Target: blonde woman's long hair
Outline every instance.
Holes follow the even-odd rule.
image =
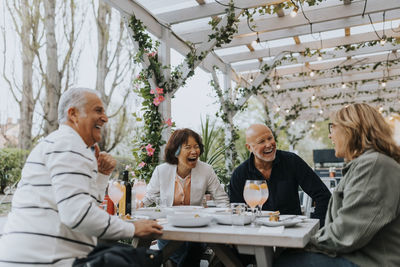
[[[347,106],[333,113],[331,117],[334,124],[343,127],[347,144],[345,144],[346,148],[345,155],[346,159],[350,160],[359,156],[368,149],[373,149],[390,157],[400,163],[400,148],[396,143],[393,137],[393,130],[378,111],[370,105],[363,103],[356,103]]]

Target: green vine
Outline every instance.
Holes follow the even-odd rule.
[[[221,47],[221,45],[228,43],[230,43],[232,39],[234,34],[237,33],[238,29],[238,23],[239,21],[235,14],[235,8],[233,0],[230,0],[228,7],[225,9],[227,18],[227,23],[228,24],[219,26],[219,23],[221,19],[218,17],[212,19],[209,23],[212,27],[213,33],[209,35],[209,41],[213,40],[214,38],[216,41],[216,47]]]

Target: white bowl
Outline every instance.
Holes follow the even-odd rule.
[[[165,210],[168,215],[171,214],[179,214],[188,213],[201,212],[204,208],[201,206],[174,206],[166,208],[165,209]]]
[[[162,209],[156,208],[152,207],[154,208],[141,208],[136,210],[133,214],[135,216],[148,216],[150,220],[151,219],[155,219],[164,218],[167,216],[167,212]]]
[[[198,227],[207,226],[211,221],[212,217],[208,216],[206,216],[194,213],[188,213],[184,214],[175,214],[167,215],[168,224],[179,227]]]
[[[214,214],[213,217],[219,224],[232,225],[242,225],[250,224],[252,219],[253,218],[249,215],[242,215],[238,216],[236,215],[232,216],[231,214],[226,213],[224,214]]]

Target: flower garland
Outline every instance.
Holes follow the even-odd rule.
[[[162,138],[162,131],[167,127],[175,126],[170,117],[165,121],[162,120],[162,116],[158,109],[159,105],[165,100],[164,94],[166,93],[164,89],[171,90],[171,87],[167,84],[161,71],[163,67],[158,60],[157,50],[159,46],[159,42],[153,42],[151,38],[145,31],[145,27],[141,21],[132,16],[129,25],[133,32],[133,38],[138,44],[138,50],[135,56],[135,62],[144,62],[144,55],[146,55],[149,61],[148,68],[143,68],[135,80],[134,79],[135,92],[141,96],[143,100],[142,105],[143,117],[133,114],[137,121],[143,121],[144,127],[143,135],[134,145],[133,156],[137,165],[133,170],[136,177],[142,179],[149,180],[155,168],[159,163],[160,147],[166,143]],[[165,86],[161,87],[152,88],[149,81],[153,76],[157,84]]]

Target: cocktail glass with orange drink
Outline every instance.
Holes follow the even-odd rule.
[[[117,207],[118,203],[121,199],[123,196],[123,187],[120,180],[111,180],[110,182],[109,180],[108,190],[108,194],[114,205],[115,214],[117,214]]]
[[[267,184],[265,180],[260,180],[256,182],[259,185],[261,193],[261,198],[259,204],[258,203],[259,209],[259,215],[261,215],[262,206],[263,206],[266,201],[267,201],[269,196],[269,192]]]
[[[137,179],[135,182],[133,187],[135,191],[136,199],[138,202],[138,206],[139,208],[142,207],[142,201],[146,193],[146,181],[143,179]]]
[[[244,186],[243,196],[246,203],[250,208],[252,212],[253,216],[254,219],[255,217],[255,211],[257,206],[260,202],[262,196],[261,195],[261,191],[260,187],[257,183],[257,180],[246,180],[245,187]],[[252,222],[252,226],[254,226],[253,224]]]

